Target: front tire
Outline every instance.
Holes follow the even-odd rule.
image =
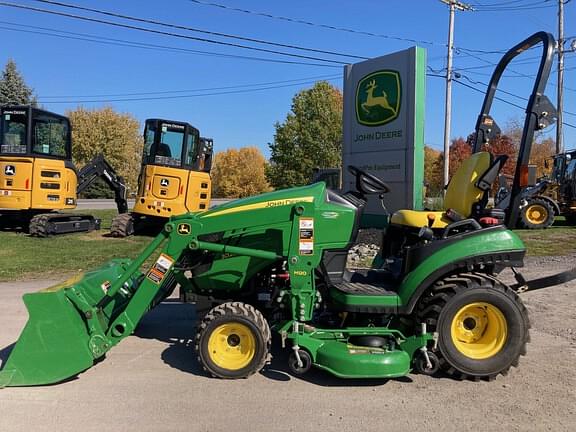
[[[497,280],[481,274],[465,273],[449,277],[435,284],[430,291],[421,301],[419,307],[419,319],[427,323],[431,331],[438,331],[438,352],[441,368],[450,375],[463,379],[470,378],[475,380],[486,379],[490,380],[501,374],[506,374],[510,368],[518,365],[519,358],[526,353],[526,345],[529,341],[529,321],[526,309],[517,295],[508,287]]]
[[[261,370],[267,360],[271,342],[271,334],[269,326],[261,313],[250,305],[238,302],[231,302],[216,306],[207,313],[198,328],[195,346],[199,361],[205,370],[215,377],[229,379],[245,378]]]
[[[540,198],[533,198],[528,200],[527,205],[521,208],[518,223],[520,228],[529,229],[543,229],[551,226],[554,222],[555,214],[554,209],[551,204],[544,199]]]

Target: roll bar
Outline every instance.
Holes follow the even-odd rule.
[[[518,216],[522,190],[521,179],[524,169],[528,164],[535,131],[542,129],[554,123],[556,116],[556,109],[544,93],[551,69],[555,52],[555,39],[549,32],[537,32],[509,50],[498,63],[489,83],[480,114],[477,119],[473,149],[474,153],[480,151],[483,144],[501,131],[489,114],[502,75],[512,60],[529,49],[541,43],[542,51],[538,71],[531,94],[526,105],[526,113],[512,188],[510,204],[506,212],[506,226],[515,227]]]

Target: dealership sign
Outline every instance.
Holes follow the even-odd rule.
[[[390,212],[403,208],[418,209],[422,208],[423,188],[425,75],[425,49],[416,47],[403,51],[372,59],[345,67],[344,88],[344,136],[343,143],[344,189],[354,188],[354,180],[345,168],[349,165],[354,165],[379,177],[389,184],[391,190],[384,198],[386,209]],[[384,212],[377,196],[370,196],[366,212],[368,217],[379,218]]]

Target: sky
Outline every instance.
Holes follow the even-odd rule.
[[[141,123],[147,118],[162,118],[189,122],[199,129],[202,135],[214,138],[216,151],[255,145],[269,157],[269,144],[274,138],[274,124],[285,120],[295,94],[321,78],[342,89],[343,65],[417,46],[427,49],[428,74],[445,75],[448,28],[448,7],[439,0],[299,0],[281,1],[235,0],[60,0],[65,4],[173,25],[168,27],[58,5],[51,1],[9,0],[0,2],[0,67],[11,57],[45,109],[60,113],[82,106],[89,108],[111,107],[118,111],[133,114]],[[468,2],[476,10],[456,12],[454,68],[459,77],[453,85],[452,138],[465,137],[473,131],[490,75],[503,52],[538,30],[557,34],[557,0],[483,0]],[[499,97],[521,107],[525,106],[537,68],[540,50],[530,50],[514,61],[500,85]],[[443,146],[445,79],[428,75],[426,87],[425,144],[439,149]],[[576,53],[568,52],[565,57],[564,141],[566,148],[576,148]],[[494,117],[503,129],[510,121],[523,120],[523,109],[496,100],[493,109]],[[576,38],[576,1],[568,0],[565,6],[565,38]],[[546,94],[556,103],[557,64],[554,64]],[[4,6],[13,4],[89,18],[93,21]],[[146,30],[108,25],[94,20],[113,22]],[[255,40],[303,48],[307,50],[260,43]],[[174,25],[193,28],[202,32],[176,28]],[[555,135],[554,126],[547,133]],[[564,49],[570,49],[570,39]]]

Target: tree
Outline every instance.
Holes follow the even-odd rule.
[[[489,143],[482,146],[482,150],[490,152],[495,158],[502,155],[507,155],[508,159],[502,169],[500,173],[509,176],[514,176],[515,168],[518,152],[518,147],[513,138],[506,134],[502,134],[491,140]]]
[[[0,80],[0,106],[11,105],[28,105],[30,104],[36,106],[36,100],[32,89],[27,86],[22,76],[17,69],[16,63],[11,59],[9,59],[2,73]]]
[[[267,177],[271,185],[276,188],[285,188],[308,183],[311,178],[314,168],[338,168],[341,164],[342,134],[342,115],[343,99],[340,91],[325,81],[319,81],[312,88],[301,91],[292,100],[291,112],[287,116],[284,122],[275,124],[274,144],[269,144],[271,151],[270,165],[267,171]]]
[[[109,107],[91,110],[80,107],[78,109],[65,113],[70,119],[72,127],[72,147],[73,161],[78,167],[82,167],[96,155],[101,152],[119,175],[123,176],[130,190],[135,191],[137,187],[137,178],[140,170],[143,141],[141,136],[139,123],[132,115],[118,113]]]
[[[494,151],[497,154],[508,154],[509,159],[504,168],[504,173],[511,177],[514,175],[515,166],[523,132],[523,125],[517,120],[511,120],[508,123],[504,133],[501,139],[508,139],[509,143],[500,143],[500,148]],[[537,166],[537,177],[543,176],[546,173],[545,160],[555,154],[555,141],[550,138],[545,138],[542,131],[536,131],[532,145],[530,154],[529,163]]]
[[[424,180],[427,186],[427,196],[433,196],[438,195],[442,189],[443,171],[443,156],[440,151],[428,146],[425,146],[424,151]]]
[[[458,169],[463,161],[468,158],[469,158],[472,153],[472,148],[468,142],[461,137],[453,139],[450,146],[449,161],[449,178],[451,178]]]
[[[266,192],[271,189],[266,178],[265,171],[268,162],[257,147],[244,147],[239,149],[231,149],[215,154],[214,164],[211,175],[212,177],[213,195],[222,198],[241,198]]]

